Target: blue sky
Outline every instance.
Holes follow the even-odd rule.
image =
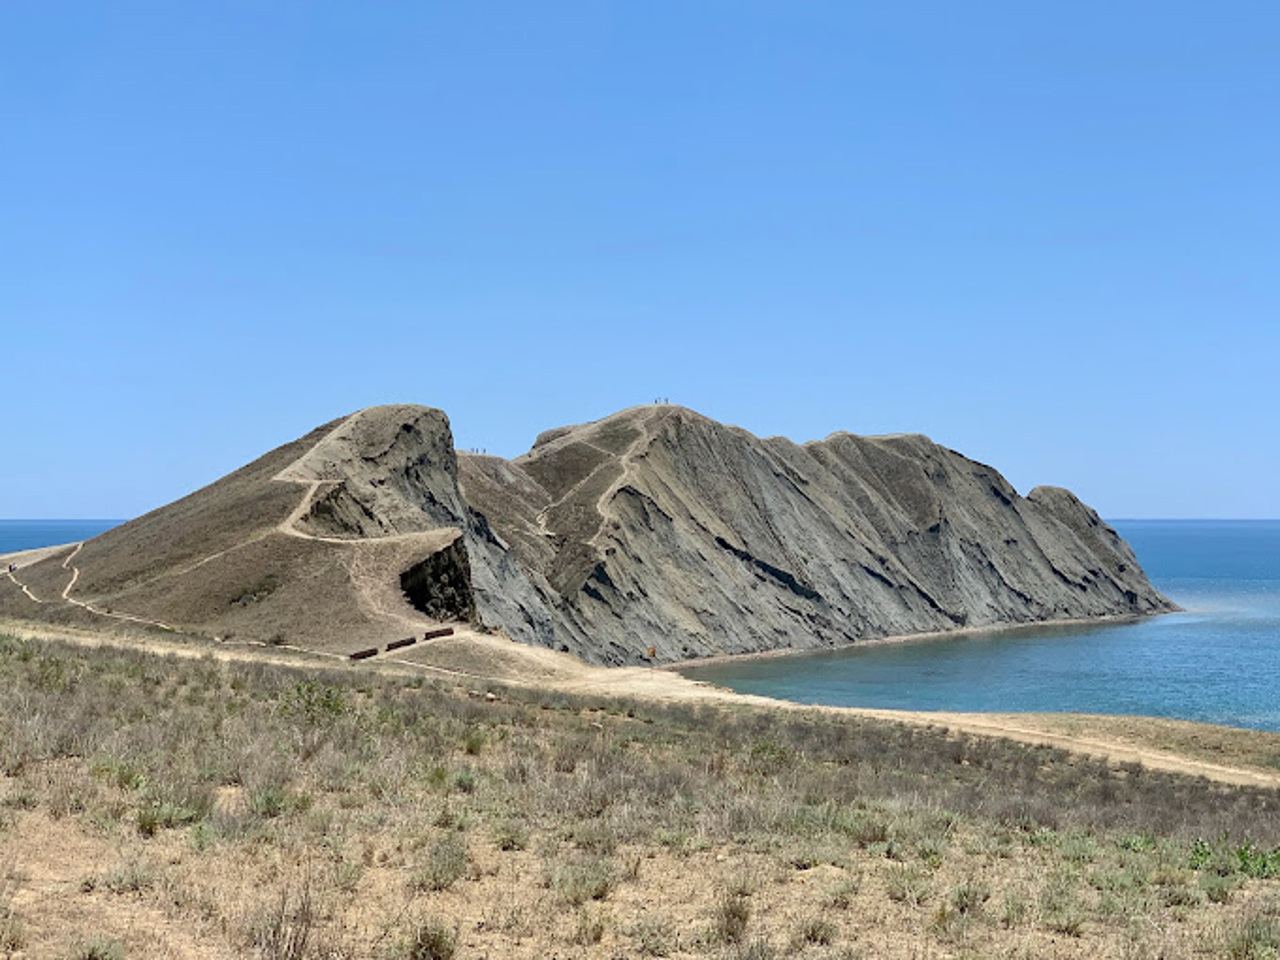
[[[1280,209],[1280,5],[1264,2],[721,2],[377,2],[64,3],[8,0],[0,8],[0,319],[3,323],[0,517],[129,517],[176,498],[323,422],[371,403],[418,402],[447,410],[459,444],[515,456],[544,428],[592,419],[661,396],[758,433],[813,440],[841,428],[861,433],[917,431],[999,468],[1023,492],[1040,483],[1066,485],[1109,517],[1279,517]]]

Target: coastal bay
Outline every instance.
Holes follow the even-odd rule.
[[[1280,664],[1280,521],[1129,520],[1111,522],[1133,547],[1155,585],[1184,608],[1181,612],[1129,622],[1105,624],[1036,625],[886,645],[856,645],[831,652],[735,661],[683,668],[685,675],[743,692],[814,704],[912,710],[1105,713],[1153,716],[1280,731],[1280,707],[1275,700],[1273,679]]]

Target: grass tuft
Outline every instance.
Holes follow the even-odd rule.
[[[409,932],[396,944],[391,953],[392,960],[452,960],[457,949],[458,931],[430,918],[421,918],[412,923]]]
[[[415,889],[430,891],[442,891],[447,889],[466,874],[470,867],[470,856],[465,840],[456,834],[450,833],[433,843],[429,849],[425,862],[413,875],[412,885]]]

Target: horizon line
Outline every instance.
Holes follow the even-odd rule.
[[[1122,522],[1280,522],[1280,517],[1210,516],[1105,516],[1098,514],[1107,523]],[[135,517],[0,517],[0,523],[74,523],[105,522],[123,524],[146,514],[140,514]]]

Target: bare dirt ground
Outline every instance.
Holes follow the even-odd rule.
[[[152,902],[138,896],[119,895],[106,886],[128,885],[130,873],[143,867],[116,843],[86,831],[71,818],[53,818],[37,811],[24,816],[6,848],[6,856],[11,859],[15,891],[10,907],[26,919],[25,940],[41,946],[36,956],[58,957],[91,955],[93,944],[76,931],[95,930],[100,941],[128,943],[130,956],[170,960],[202,957],[211,960],[231,960],[232,954],[218,948],[216,939],[185,918],[179,921]],[[176,843],[161,856],[168,865],[180,863],[182,854]]]
[[[369,411],[362,411],[277,450],[207,488],[90,541],[0,555],[0,616],[113,630],[122,625],[292,644],[337,654],[410,635],[438,624],[408,602],[400,586],[399,573],[451,546],[462,534],[456,525],[376,536],[333,536],[304,522],[318,498],[334,488],[332,460],[351,459],[351,451],[326,452],[336,436],[368,419]]]
[[[1160,840],[953,820],[927,805],[873,801],[847,811],[866,833],[805,833],[781,826],[829,809],[803,798],[829,798],[837,767],[822,757],[739,781],[756,754],[718,739],[735,725],[793,710],[834,731],[828,716],[872,716],[887,722],[867,726],[919,737],[900,723],[1039,744],[1232,784],[1277,786],[1280,736],[1140,718],[826,710],[730,693],[665,670],[595,668],[561,654],[458,627],[456,634],[358,662],[275,646],[239,644],[113,625],[117,633],[0,620],[0,633],[102,648],[129,648],[173,660],[98,657],[100,690],[125,689],[140,726],[112,751],[48,754],[0,776],[0,905],[22,919],[24,947],[4,955],[29,960],[95,956],[92,940],[121,946],[126,957],[294,956],[262,946],[270,922],[300,927],[301,892],[312,891],[313,960],[407,957],[390,949],[417,914],[441,920],[457,939],[456,957],[679,957],[736,960],[751,957],[845,960],[852,957],[1181,958],[1226,956],[1256,921],[1269,937],[1280,908],[1273,879],[1226,882],[1187,866],[1188,843]],[[230,717],[217,736],[235,744],[237,778],[214,781],[212,811],[199,827],[141,832],[146,795],[134,783],[147,763],[180,754],[188,733],[157,741],[158,730],[179,730],[184,716],[193,737]],[[345,734],[288,719],[267,680],[236,693],[235,684],[259,671],[222,671],[203,660],[301,667],[299,690],[330,682],[349,706],[372,717],[415,716],[423,703],[455,702],[431,726],[439,739],[405,740],[413,726],[350,726],[375,739],[361,767]],[[695,828],[624,828],[655,815],[654,793],[617,794],[604,817],[595,805],[601,785],[662,784],[676,760],[697,773],[700,817]],[[731,718],[701,743],[675,747],[644,701],[727,705],[729,711],[666,710],[696,731],[712,713]],[[435,887],[426,877],[436,848],[462,843],[465,870]],[[749,911],[750,943],[716,941],[734,903]],[[71,717],[72,686],[44,697],[46,717]],[[163,767],[145,775],[156,787],[187,782],[193,767]],[[71,673],[31,668],[32,697],[46,684],[75,683]],[[285,771],[279,810],[262,813],[277,763]],[[583,892],[596,867],[609,869],[608,893]],[[502,719],[525,696],[526,726]],[[1083,760],[1033,759],[1065,770]],[[401,682],[424,675],[446,678],[443,684]],[[525,695],[517,687],[584,697]],[[208,743],[189,762],[212,763]],[[1238,791],[1204,787],[1225,802]],[[1073,787],[1052,786],[1068,807]],[[770,823],[760,834],[733,824]]]
[[[1102,758],[1116,764],[1137,763],[1152,769],[1194,776],[1237,785],[1272,787],[1280,786],[1280,735],[1249,731],[1239,731],[1188,722],[1185,726],[1202,730],[1199,739],[1205,744],[1216,744],[1222,761],[1205,759],[1206,750],[1186,750],[1185,740],[1172,735],[1166,721],[1143,717],[1115,717],[1069,714],[978,714],[852,709],[851,713],[903,722],[937,725],[963,733],[998,736],[1027,743],[1045,745]]]
[[[479,685],[495,683],[591,695],[648,698],[664,701],[711,702],[783,709],[813,710],[943,728],[962,733],[1000,737],[1031,744],[1047,745],[1121,764],[1137,763],[1147,767],[1236,785],[1280,787],[1280,735],[1144,717],[1117,717],[1065,714],[979,714],[802,706],[768,698],[735,693],[664,669],[595,667],[558,652],[515,643],[500,635],[482,633],[459,625],[453,635],[351,665],[351,669],[423,672],[432,675],[465,679]],[[0,631],[16,635],[59,640],[91,646],[118,645],[144,649],[162,655],[280,663],[290,665],[350,663],[344,656],[295,648],[254,643],[212,643],[205,640],[144,634],[107,636],[89,631],[0,619]]]
[[[752,938],[803,942],[804,932],[840,929],[843,941],[857,943],[856,952],[796,945],[788,954],[815,960],[860,957],[943,960],[997,955],[979,952],[991,942],[943,944],[919,922],[922,906],[893,901],[880,876],[825,863],[802,871],[780,869],[775,857],[731,847],[712,848],[675,856],[620,849],[631,877],[611,890],[608,903],[571,907],[544,885],[545,867],[537,854],[473,843],[471,875],[429,897],[435,915],[453,919],[458,958],[510,958],[516,960],[709,956],[697,939],[716,920],[717,908],[707,890],[750,890]],[[22,883],[12,906],[27,919],[26,941],[39,947],[16,955],[20,960],[96,956],[80,931],[97,930],[96,941],[124,945],[123,956],[162,960],[227,960],[239,956],[288,956],[284,951],[243,953],[229,942],[213,918],[230,916],[242,923],[271,904],[262,891],[302,886],[307,876],[333,869],[323,855],[299,864],[264,846],[248,852],[233,874],[225,865],[210,875],[209,862],[178,836],[153,841],[142,856],[84,831],[75,821],[34,813],[24,816],[15,830]],[[410,846],[381,836],[366,844],[358,897],[343,905],[330,904],[325,940],[311,956],[364,956],[352,943],[386,949],[393,929],[422,897],[405,891],[404,871],[414,855]],[[1001,932],[998,955],[1029,960],[1119,960],[1133,956],[1190,957],[1177,944],[1205,937],[1213,921],[1198,917],[1145,932],[1148,953],[1100,943],[1097,930],[1085,937],[1049,933],[1027,926]],[[982,875],[1005,893],[1019,884],[1035,890],[1048,867],[1030,856],[1010,877]],[[1225,916],[1240,916],[1273,903],[1269,890],[1250,889],[1239,892]],[[944,869],[932,879],[935,884],[974,882],[974,877],[947,877]],[[709,953],[726,958],[756,955],[744,950]],[[662,890],[662,911],[653,911],[656,890]],[[594,938],[583,932],[598,924]]]
[[[72,563],[85,545],[82,541],[71,544],[66,544],[0,555],[0,564],[9,580],[18,587],[29,600],[37,604],[64,603],[80,608],[86,612],[100,617],[168,630],[173,628],[162,622],[103,609],[91,603],[72,597],[71,593],[80,577],[80,569]],[[60,565],[68,574],[68,580],[58,597],[40,597],[20,578],[23,568],[54,556],[69,547],[73,548]],[[17,564],[17,571],[10,569],[11,564]]]

